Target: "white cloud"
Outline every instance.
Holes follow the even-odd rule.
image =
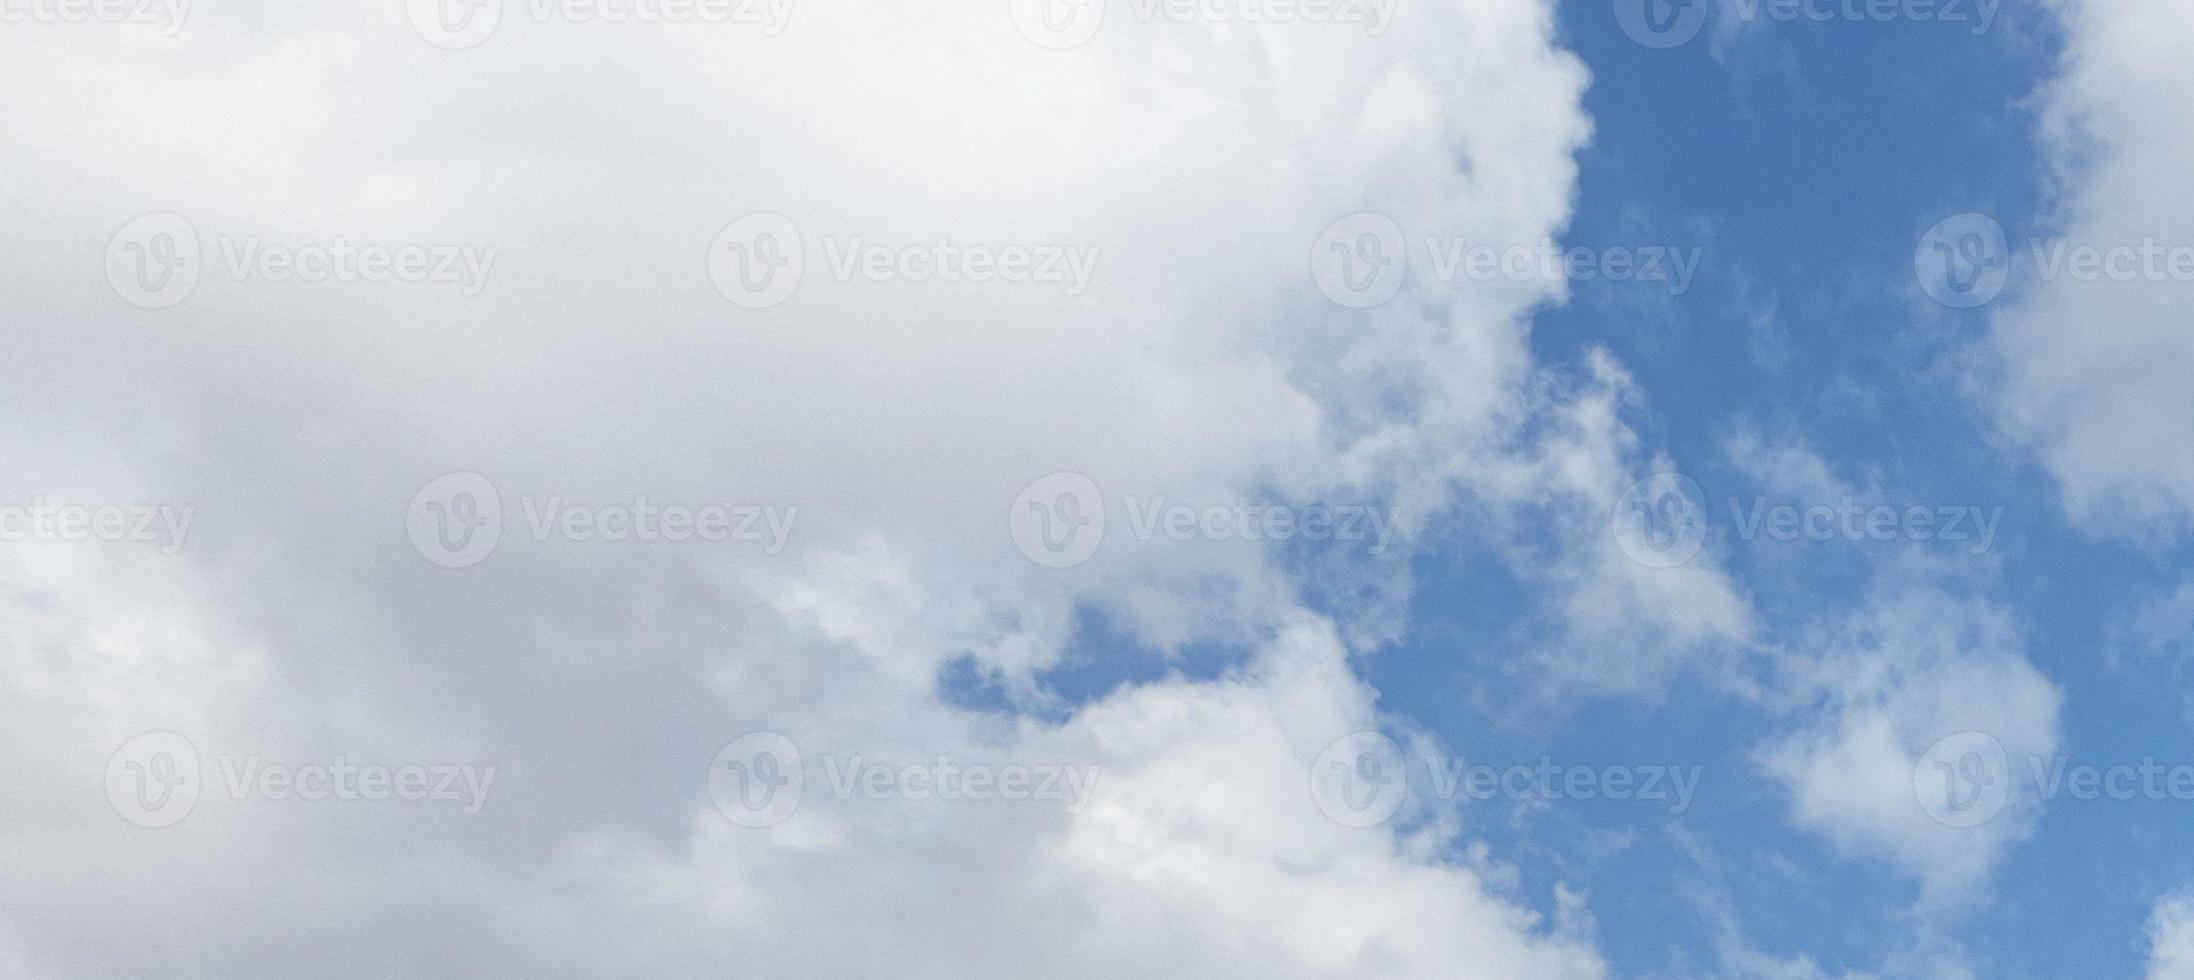
[[[2194,369],[2194,325],[2187,316],[2194,283],[2166,276],[2128,281],[2061,275],[2048,282],[2015,282],[1991,320],[1993,361],[1981,384],[2007,430],[2031,445],[2062,485],[2066,508],[2075,519],[2099,533],[2147,541],[2165,540],[2186,528],[2194,510],[2194,458],[2159,448],[2186,444],[2194,435],[2194,412],[2189,412],[2184,380]],[[2194,206],[2174,189],[2194,159],[2194,135],[2180,124],[2194,67],[2178,54],[2194,39],[2194,31],[2166,0],[2095,0],[2057,3],[2068,29],[2061,73],[2044,98],[2045,151],[2054,187],[2062,188],[2037,236],[2071,246],[2104,249],[2189,246]]]
[[[1310,242],[1339,215],[1381,209],[1421,234],[1538,244],[1566,221],[1585,123],[1580,65],[1554,48],[1549,4],[1509,0],[1411,9],[1408,28],[1374,39],[1344,30],[1115,23],[1086,47],[1055,53],[1024,43],[1000,8],[804,7],[781,38],[728,27],[507,22],[480,48],[443,52],[413,36],[400,5],[207,9],[172,43],[91,25],[10,32],[0,43],[6,82],[0,156],[9,199],[39,201],[0,237],[10,270],[0,388],[51,413],[52,440],[7,448],[24,493],[55,492],[104,459],[126,460],[128,478],[83,492],[194,505],[193,542],[177,557],[62,548],[28,558],[6,600],[40,631],[9,649],[6,702],[42,801],[0,833],[1,890],[30,968],[83,977],[297,972],[296,949],[337,973],[1092,975],[1159,970],[1226,975],[1598,976],[1589,938],[1528,914],[1492,865],[1448,860],[1444,839],[1338,827],[1310,805],[1307,762],[1336,735],[1377,723],[1343,644],[1255,543],[1140,541],[1114,530],[1088,565],[1054,573],[1016,552],[1004,517],[1023,485],[1055,469],[1087,473],[1110,495],[1393,503],[1413,522],[1443,509],[1456,485],[1507,507],[1551,491],[1583,513],[1621,490],[1636,447],[1595,397],[1537,399],[1521,318],[1557,287],[1513,282],[1453,293],[1424,278],[1366,314],[1329,305],[1306,272]],[[214,758],[445,760],[500,768],[487,809],[463,819],[435,810],[208,797],[174,828],[136,829],[109,813],[96,781],[122,738],[173,729]],[[1070,761],[1104,767],[1086,811],[814,798],[774,829],[732,827],[710,807],[702,774],[719,745],[766,728],[824,759]],[[937,697],[938,667],[969,654],[1020,683],[1060,654],[1077,603],[1101,604],[1152,646],[1203,638],[1250,652],[1227,680],[1131,687],[1052,725],[953,709]],[[1104,250],[1088,292],[831,279],[828,242],[935,240],[1068,244]],[[524,502],[768,503],[800,508],[785,552],[532,538]],[[335,240],[495,245],[485,291],[227,279],[226,247]],[[478,567],[437,569],[412,552],[403,507],[423,484],[450,470],[480,471],[501,488],[505,538]],[[755,210],[787,214],[807,241],[805,280],[785,304],[753,311],[724,302],[707,276],[709,242],[728,221]],[[134,309],[102,281],[107,236],[141,213],[181,213],[204,245],[199,285],[173,309]],[[1658,616],[1665,605],[1586,521],[1576,587]],[[1577,442],[1539,473],[1470,474],[1550,409]],[[1741,615],[1718,576],[1694,573],[1668,627],[1680,640],[1731,633]],[[1407,572],[1368,559],[1343,563],[1369,580]]]
[[[1853,855],[1887,860],[1922,883],[1921,904],[1931,909],[1955,907],[1972,900],[2013,844],[2031,834],[2038,809],[2030,795],[2013,789],[2010,799],[1976,825],[1958,823],[1959,813],[1931,809],[1923,780],[1932,779],[1930,748],[1967,733],[1980,733],[2001,746],[2007,763],[1991,766],[1976,783],[1992,786],[2024,775],[2028,759],[2052,757],[2058,745],[2056,723],[2061,696],[2046,678],[2003,644],[2013,643],[1992,611],[1931,595],[1913,602],[1884,601],[1887,608],[1854,617],[1838,648],[1821,658],[1820,689],[1828,708],[1762,748],[1761,758],[1768,771],[1791,787],[1794,822],[1822,833]]]
[[[1823,834],[1849,855],[1888,861],[1920,884],[1919,907],[1927,913],[1968,911],[2012,846],[2032,833],[2039,807],[2034,795],[2015,786],[2031,759],[2048,759],[2057,751],[2062,694],[2024,655],[2024,628],[2012,612],[1984,598],[1993,565],[1973,565],[1967,554],[1937,555],[1912,540],[1864,553],[1869,567],[1864,591],[1854,604],[1825,603],[1777,640],[1766,704],[1787,718],[1788,729],[1759,747],[1761,765],[1791,791],[1793,822]],[[1852,485],[1802,442],[1767,439],[1747,428],[1728,440],[1731,460],[1767,493],[1811,501],[1880,501],[1879,487]],[[1953,806],[1933,781],[1939,756],[1963,763],[1965,744],[1999,747],[1981,771],[1958,770],[1960,806]],[[1971,796],[2000,788],[2003,797]]]
[[[1665,456],[1647,454],[1624,416],[1643,407],[1643,392],[1606,350],[1595,349],[1588,360],[1589,375],[1570,389],[1542,394],[1544,431],[1516,455],[1473,460],[1466,482],[1503,515],[1512,562],[1559,609],[1539,658],[1546,685],[1557,690],[1592,689],[1629,694],[1651,693],[1686,668],[1699,668],[1717,683],[1729,682],[1729,652],[1755,630],[1752,612],[1709,549],[1672,564],[1633,552],[1614,525],[1627,488],[1675,467]],[[1533,514],[1541,509],[1554,511],[1552,519]]]
[[[2148,922],[2150,952],[2146,973],[2147,980],[2187,980],[2194,977],[2194,902],[2183,896],[2166,896],[2158,901]]]

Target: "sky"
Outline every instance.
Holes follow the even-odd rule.
[[[2194,453],[2194,207],[2177,190],[2194,163],[2192,27],[2167,0],[1007,0],[916,7],[793,0],[384,0],[348,5],[0,0],[0,916],[0,978],[304,976],[782,977],[2194,978]]]

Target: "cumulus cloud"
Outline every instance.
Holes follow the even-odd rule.
[[[1568,218],[1584,71],[1554,45],[1550,4],[1508,0],[1413,7],[1407,30],[1109,20],[1094,40],[1063,51],[1028,43],[1002,8],[802,6],[780,35],[737,24],[580,23],[507,4],[493,37],[458,51],[428,44],[397,5],[201,10],[173,38],[119,24],[39,25],[1,38],[0,169],[8,194],[5,299],[9,493],[191,507],[190,541],[176,553],[77,539],[9,553],[6,730],[33,802],[0,818],[0,931],[30,975],[336,973],[1102,975],[1139,967],[1220,975],[1597,977],[1589,935],[1528,912],[1489,860],[1462,860],[1439,834],[1341,827],[1315,808],[1309,762],[1337,736],[1381,724],[1350,648],[1393,624],[1336,624],[1305,610],[1303,582],[1257,539],[1135,535],[1126,502],[1378,506],[1409,532],[1465,496],[1508,508],[1551,497],[1579,516],[1560,575],[1581,609],[1611,600],[1684,644],[1737,634],[1744,615],[1715,571],[1650,579],[1609,551],[1603,503],[1643,471],[1642,453],[1608,406],[1629,383],[1603,358],[1580,390],[1550,393],[1525,347],[1524,315],[1561,295],[1555,283],[1506,281],[1459,289],[1418,274],[1366,311],[1330,303],[1305,266],[1336,218],[1375,210],[1420,235],[1540,245]],[[1052,722],[949,705],[938,671],[968,657],[1029,698],[1091,605],[1161,651],[1200,640],[1235,652],[1225,677],[1128,686]],[[413,763],[495,773],[480,809],[230,791],[232,767]],[[856,760],[898,773],[943,757],[956,767],[1081,766],[1099,774],[1075,810],[838,790]],[[936,244],[1073,248],[1095,260],[1076,289],[859,272],[847,250]],[[755,731],[779,732],[802,753],[807,794],[782,823],[734,826],[709,795],[713,753]],[[1089,478],[1110,525],[1085,563],[1044,568],[1016,547],[1009,516],[1032,481],[1058,471]],[[447,473],[479,473],[500,509],[501,540],[476,565],[443,568],[406,530],[407,502]],[[481,260],[477,282],[300,281],[238,256],[340,248],[447,248]],[[801,281],[776,303],[738,302],[710,273],[721,231],[754,213],[782,215],[800,237]],[[582,534],[641,505],[756,507],[787,518],[781,547]],[[138,732],[175,732],[198,754],[200,802],[172,827],[136,827],[117,811],[171,777],[111,753]],[[173,213],[197,248],[196,283],[172,306],[144,300],[160,241],[117,235],[142,216]],[[1371,587],[1406,587],[1407,559],[1321,546]],[[1525,466],[1515,453],[1551,414],[1562,453]]]
[[[1875,606],[1844,623],[1820,658],[1815,688],[1827,705],[1763,747],[1760,757],[1768,772],[1789,785],[1795,822],[1822,833],[1851,855],[1887,860],[1921,883],[1921,905],[1932,910],[1970,903],[2010,847],[2031,834],[2039,808],[2030,791],[2012,788],[2031,759],[2050,759],[2058,746],[2057,716],[2062,695],[2018,653],[2017,635],[2000,611],[1923,592],[1910,598],[1877,597]],[[1902,582],[1885,586],[1885,593],[1914,587]]]
[[[2157,543],[2183,531],[2194,512],[2194,459],[2158,447],[2184,445],[2194,433],[2183,381],[2194,367],[2194,335],[2186,315],[2194,284],[2168,262],[2142,259],[2141,249],[2185,249],[2194,207],[2170,189],[2194,159],[2194,136],[2177,122],[2184,115],[2179,101],[2194,68],[2176,54],[2190,38],[2189,28],[2169,4],[2150,0],[2095,0],[2057,3],[2067,33],[2061,72],[2041,101],[2049,185],[2059,191],[2030,235],[2011,227],[2012,248],[2027,254],[2013,270],[2034,274],[2065,248],[2125,254],[2137,264],[2098,274],[2015,275],[1991,320],[1991,357],[1984,388],[2006,430],[2032,447],[2061,485],[2067,511],[2096,533]]]
[[[1759,746],[1756,758],[1791,794],[1792,818],[1854,856],[1887,861],[1920,884],[1917,908],[1926,913],[1960,913],[1982,893],[1990,872],[2034,827],[2040,805],[2032,787],[2018,785],[2030,762],[2057,752],[2062,694],[2024,655],[2024,626],[2012,611],[1986,598],[1993,566],[1928,550],[1922,542],[1903,540],[1864,549],[1865,584],[1853,603],[1810,608],[1774,641],[1774,663],[1762,699],[1782,716],[1784,731]],[[1766,491],[1805,501],[1875,505],[1886,497],[1877,486],[1852,484],[1800,440],[1768,438],[1747,428],[1727,442],[1732,462]]]

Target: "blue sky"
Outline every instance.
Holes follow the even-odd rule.
[[[1891,495],[1914,501],[1962,501],[2005,509],[1983,593],[2015,611],[2027,630],[2028,657],[2065,691],[2065,751],[2076,759],[2181,761],[2194,751],[2179,681],[2154,662],[2110,669],[2110,625],[2187,572],[2187,550],[2100,543],[2066,526],[2048,474],[2001,447],[1949,362],[1986,329],[1985,313],[1946,313],[1912,290],[1912,245],[1925,227],[1950,212],[1989,211],[2010,227],[2031,227],[2046,176],[2037,152],[2035,98],[2055,72],[2063,41],[2041,11],[2013,3],[1993,31],[1976,37],[1960,25],[1916,23],[1771,24],[1718,53],[1706,35],[1674,50],[1645,49],[1621,34],[1604,3],[1563,3],[1563,37],[1592,70],[1593,145],[1583,152],[1578,211],[1563,242],[1596,246],[1649,240],[1694,242],[1708,250],[1698,285],[1652,319],[1588,288],[1534,319],[1534,349],[1561,362],[1594,345],[1613,350],[1653,395],[1649,425],[1709,494],[1763,492],[1727,468],[1718,447],[1735,426],[1796,432],[1838,471],[1878,470]],[[1704,765],[1710,786],[1691,815],[1667,821],[1634,812],[1577,813],[1582,827],[1637,831],[1638,842],[1616,858],[1525,861],[1553,876],[1582,866],[1601,899],[1603,946],[1618,976],[1711,975],[1716,922],[1688,896],[1697,888],[1725,895],[1744,932],[1777,952],[1805,954],[1832,972],[1879,970],[1882,950],[1906,930],[1912,884],[1785,825],[1786,802],[1746,757],[1746,745],[1770,720],[1731,699],[1681,683],[1654,704],[1600,703],[1533,718],[1497,742],[1510,758],[1622,751]],[[2142,921],[2158,897],[2183,887],[2192,863],[2185,800],[2058,801],[2006,859],[1986,900],[1946,929],[1974,951],[1979,976],[2137,976],[2149,954]],[[1505,605],[1455,601],[1484,570],[1457,556],[1425,557],[1418,604],[1419,633],[1371,670],[1387,705],[1459,740],[1477,741],[1498,716],[1451,694],[1457,662],[1499,657],[1517,621]],[[1774,624],[1801,622],[1824,605],[1860,601],[1848,543],[1820,546],[1801,575],[1755,575],[1744,549],[1800,545],[1738,542],[1731,572]],[[1751,306],[1766,300],[1782,356],[1763,364]],[[1704,841],[1710,865],[1683,844]]]
[[[1944,310],[1917,290],[1912,251],[1925,228],[1950,214],[1979,210],[2037,234],[2047,187],[2037,107],[2065,49],[2060,25],[2042,8],[2010,3],[1986,33],[1948,22],[1769,23],[1719,46],[1710,31],[1674,49],[1650,49],[1623,35],[1607,3],[1561,3],[1560,37],[1593,74],[1583,105],[1594,123],[1563,247],[1696,246],[1705,253],[1695,285],[1677,297],[1645,284],[1584,283],[1531,318],[1531,348],[1547,363],[1576,366],[1594,349],[1612,350],[1652,398],[1638,423],[1707,492],[1721,536],[1733,529],[1725,498],[1803,500],[1732,469],[1724,450],[1734,431],[1762,429],[1807,443],[1839,474],[1876,473],[1886,500],[2002,509],[2000,531],[1983,556],[1941,543],[1724,541],[1731,577],[1761,611],[1766,634],[1788,636],[1834,610],[1867,601],[1871,550],[1926,548],[1979,569],[1958,587],[2008,609],[2024,633],[2028,659],[2065,693],[2063,757],[2105,765],[2194,760],[2180,680],[2159,662],[2113,665],[2113,627],[2188,573],[2188,549],[2099,540],[2068,524],[2049,472],[2008,448],[1970,389],[1962,360],[1988,331],[1987,311]],[[1679,677],[1649,697],[1544,695],[1515,659],[1534,629],[1530,590],[1455,529],[1418,553],[1407,636],[1360,661],[1384,711],[1500,766],[1552,759],[1681,762],[1704,770],[1697,806],[1673,817],[1644,804],[1571,803],[1527,822],[1497,805],[1467,812],[1465,838],[1516,862],[1534,907],[1556,913],[1555,882],[1590,890],[1612,976],[1733,976],[1717,944],[1736,934],[1783,959],[1807,958],[1826,975],[1906,975],[1886,952],[1925,937],[1962,945],[1976,976],[2137,976],[2150,957],[2147,915],[2194,875],[2187,800],[2055,801],[1997,868],[1984,896],[1951,914],[1916,911],[1913,879],[1788,825],[1789,798],[1752,755],[1775,715],[1698,679]],[[1071,699],[1111,689],[1098,662],[1151,659],[1098,628],[1081,671],[1048,678]],[[1208,652],[1175,665],[1193,675],[1211,673]]]
[[[2192,22],[2168,0],[1347,0],[1002,0],[946,5],[648,0],[417,0],[297,7],[255,0],[116,6],[0,0],[0,662],[0,978],[244,976],[1914,978],[2194,977],[2194,331]]]
[[[1619,240],[1623,214],[1634,209],[1711,227],[1714,272],[1681,306],[1676,337],[1634,336],[1582,304],[1541,317],[1539,334],[1550,351],[1599,342],[1619,352],[1655,394],[1656,414],[1688,470],[1714,472],[1712,440],[1739,421],[1796,428],[1837,468],[1877,468],[1908,499],[1969,501],[2006,508],[2000,577],[1988,590],[2030,622],[2029,657],[2066,690],[2067,752],[2108,759],[2183,755],[2189,746],[2182,700],[2161,685],[2104,669],[2104,629],[2136,599],[2184,573],[2184,553],[2159,565],[2131,549],[2100,547],[2064,530],[2046,476],[1991,448],[1989,427],[1941,374],[1941,361],[1986,323],[1914,306],[1907,270],[1917,230],[1950,211],[1990,210],[2014,225],[2033,212],[2040,173],[2030,101],[2054,70],[2058,44],[2046,26],[2012,21],[1979,38],[1950,24],[1774,24],[1719,62],[1703,41],[1670,51],[1643,50],[1615,32],[1598,4],[1565,4],[1563,24],[1596,75],[1588,105],[1598,125],[1572,238]],[[1952,933],[1986,954],[1980,973],[1991,976],[2133,976],[2147,954],[2138,925],[2156,895],[2176,888],[2189,869],[2183,806],[2145,801],[2056,805],[2008,860],[1991,901]],[[1911,889],[1802,837],[1776,831],[1778,802],[1732,752],[1702,753],[1746,800],[1700,813],[1695,830],[1725,849],[1743,918],[1828,965],[1866,970]],[[1599,734],[1708,747],[1744,730],[1743,712],[1715,699],[1682,699]],[[1619,947],[1637,957],[1615,961],[1642,976],[1701,941],[1698,918],[1655,916]],[[1777,329],[1795,353],[1773,371],[1748,356],[1748,323],[1731,311],[1736,281],[1775,296]],[[1760,597],[1801,610],[1846,594],[1809,577],[1791,584],[1749,580]],[[1870,417],[1837,410],[1827,392],[1849,383],[1875,397]],[[1609,877],[1646,909],[1665,885],[1618,872]],[[1793,862],[1802,876],[1791,881],[1765,868],[1773,857]],[[1664,871],[1681,877],[1690,862],[1676,859]]]

